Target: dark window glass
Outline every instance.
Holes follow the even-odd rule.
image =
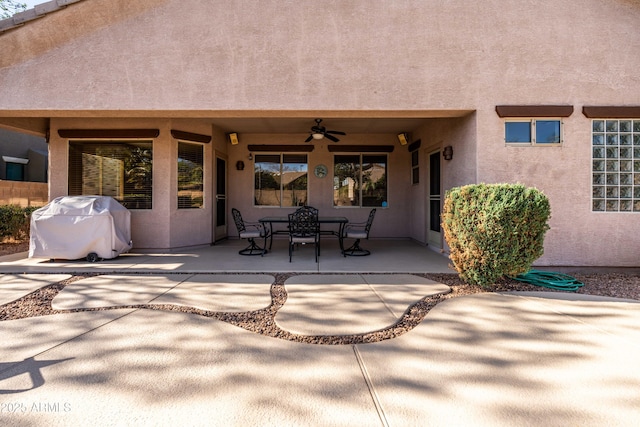
[[[560,120],[536,120],[536,143],[560,143]]]
[[[6,162],[6,179],[13,181],[24,181],[24,165],[19,163]]]
[[[419,182],[419,153],[416,149],[416,151],[411,152],[411,157],[412,175],[411,180],[412,184],[418,184]]]
[[[334,160],[334,206],[383,207],[387,207],[387,155],[370,155],[335,155]]]
[[[203,186],[204,150],[202,145],[179,142],[178,145],[178,208],[186,209],[191,208],[203,208]]]
[[[360,184],[361,180],[360,173],[360,155],[335,155],[334,160],[334,206],[360,206]]]
[[[281,207],[302,206],[307,203],[307,187],[308,167],[306,154],[261,154],[255,155],[254,172],[254,204],[258,206],[276,206]]]
[[[129,209],[152,209],[152,141],[136,142],[116,142],[74,141],[69,143],[69,195],[94,195],[111,196]]]
[[[505,141],[510,143],[519,142],[531,142],[531,124],[530,120],[525,122],[505,122]]]

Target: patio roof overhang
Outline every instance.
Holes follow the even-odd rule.
[[[463,117],[474,111],[470,109],[438,110],[354,111],[289,110],[269,111],[206,111],[196,110],[110,110],[88,111],[50,110],[28,110],[0,111],[0,127],[39,135],[46,136],[51,118],[102,118],[106,119],[125,118],[164,118],[196,120],[211,124],[224,132],[267,134],[301,134],[308,133],[316,118],[322,118],[333,128],[352,134],[388,134],[413,131],[431,119]]]

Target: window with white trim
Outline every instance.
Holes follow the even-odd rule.
[[[602,119],[592,121],[592,210],[596,212],[640,212],[640,119]]]
[[[510,144],[549,145],[558,145],[562,143],[562,120],[558,119],[553,119],[545,118],[543,119],[514,119],[505,121],[505,143]]]

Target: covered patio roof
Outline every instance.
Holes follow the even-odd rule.
[[[190,119],[211,124],[224,132],[230,132],[264,134],[301,134],[308,133],[316,118],[322,118],[328,127],[346,132],[348,134],[390,134],[414,131],[431,119],[463,117],[474,111],[467,109],[460,110],[398,111],[231,111],[210,111],[188,110],[173,111],[139,110],[134,111],[112,110],[75,111],[61,110],[8,110],[0,111],[0,126],[43,136],[48,132],[50,119],[67,117],[86,118],[159,118]]]

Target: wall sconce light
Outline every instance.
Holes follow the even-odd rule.
[[[234,132],[235,133],[231,133],[227,134],[229,141],[232,145],[238,145],[239,141],[238,138],[238,134]]]
[[[453,156],[453,150],[452,146],[447,146],[445,147],[444,148],[443,153],[442,153],[445,160],[451,160]]]
[[[248,157],[248,158],[251,162],[253,160],[253,156],[251,152]]]
[[[242,171],[243,170],[245,166],[243,161],[242,160],[238,160],[236,164],[236,168],[238,171]]]
[[[406,145],[409,141],[410,137],[408,133],[404,132],[397,134],[397,137],[401,145]]]

